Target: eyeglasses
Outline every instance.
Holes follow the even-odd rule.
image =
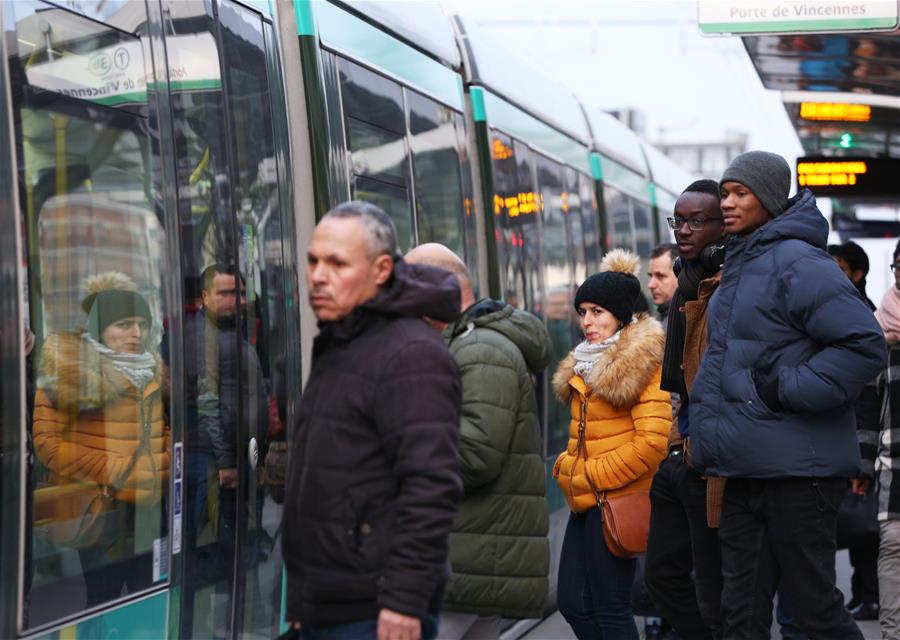
[[[889,266],[890,270],[896,274],[900,269],[900,264],[893,264]]]
[[[687,223],[691,230],[698,231],[704,227],[706,223],[714,221],[722,221],[721,217],[711,218],[697,217],[686,219],[679,217],[670,217],[666,219],[670,227],[674,230],[679,230]]]

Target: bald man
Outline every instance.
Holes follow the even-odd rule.
[[[464,495],[459,514],[450,535],[450,558],[454,573],[445,595],[439,635],[442,640],[499,638],[499,618],[541,618],[548,588],[549,548],[547,539],[548,517],[536,396],[532,376],[547,367],[551,348],[549,334],[538,317],[492,299],[475,300],[471,279],[463,262],[452,251],[440,244],[426,244],[412,250],[405,258],[407,262],[436,266],[454,273],[460,281],[462,316],[453,324],[430,323],[440,330],[461,372],[463,392],[459,448]]]

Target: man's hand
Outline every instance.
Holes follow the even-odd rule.
[[[232,489],[237,488],[238,477],[236,468],[227,468],[218,470],[218,479],[220,487]]]
[[[379,613],[377,628],[377,640],[420,640],[421,634],[421,621],[419,618],[407,616],[387,609],[381,609]]]
[[[870,484],[870,479],[865,477],[858,478],[850,478],[850,489],[853,494],[860,496],[866,495]]]

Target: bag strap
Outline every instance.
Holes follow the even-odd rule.
[[[590,477],[587,467],[588,457],[586,445],[586,411],[588,402],[586,398],[582,397],[579,421],[578,441],[576,448],[576,454],[575,467],[583,452],[585,465],[584,468],[586,478],[590,488],[596,499],[597,505],[601,512],[601,519],[603,514],[606,492],[599,493]]]
[[[149,447],[149,429],[145,428],[144,409],[144,398],[140,397],[141,407],[139,414],[139,418],[141,423],[141,434],[139,442],[126,469],[117,477],[119,481],[123,480],[131,474],[135,467],[142,451],[145,447]],[[101,495],[111,496],[114,497],[117,492],[111,485],[99,485],[101,490]]]

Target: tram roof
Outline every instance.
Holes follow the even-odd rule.
[[[680,194],[693,180],[692,176],[664,154],[644,140],[640,141],[649,167],[651,180],[657,186],[676,196]]]
[[[465,78],[467,83],[483,86],[497,95],[587,146],[592,138],[576,97],[566,85],[540,72],[525,60],[498,44],[496,40],[472,23],[457,15],[455,19],[466,54]]]
[[[455,69],[459,69],[461,65],[461,58],[450,21],[439,2],[425,2],[409,0],[331,0],[332,3],[345,8],[404,40]]]
[[[900,158],[900,131],[896,124],[900,116],[900,29],[889,33],[822,34],[743,36],[743,43],[764,86],[769,89],[782,91],[786,111],[797,133],[805,153],[809,155],[886,155]],[[864,105],[869,107],[865,121],[817,120],[801,116],[802,102],[821,102]],[[847,143],[846,134],[853,140]]]
[[[646,177],[648,173],[647,161],[642,151],[640,139],[637,134],[617,119],[596,106],[590,105],[582,105],[584,114],[591,130],[592,149],[622,164]]]

